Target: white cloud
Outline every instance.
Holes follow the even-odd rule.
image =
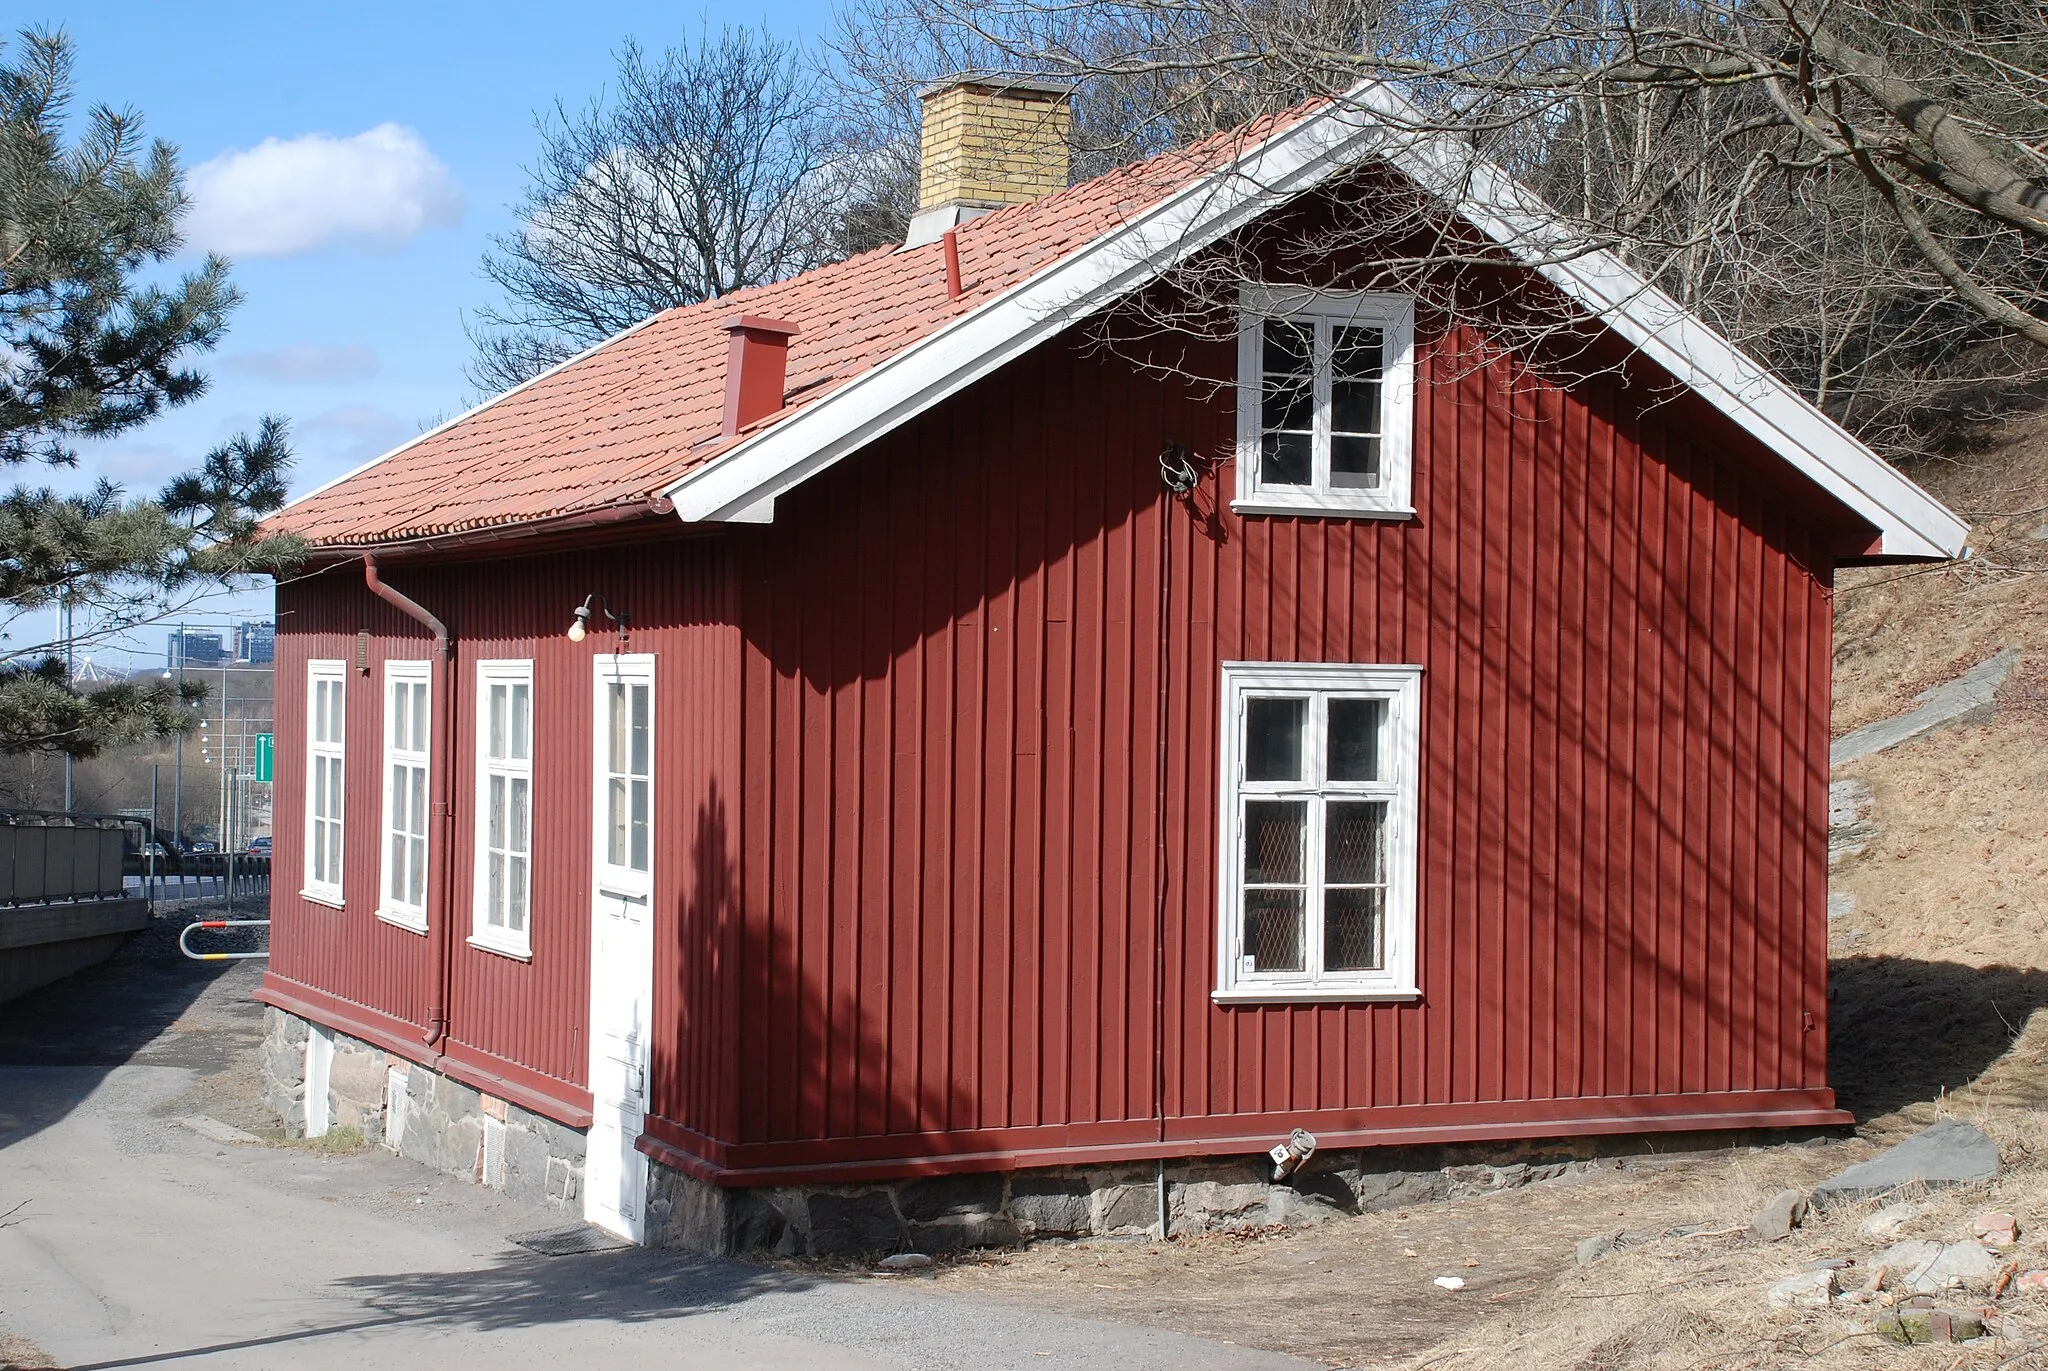
[[[458,223],[464,202],[449,170],[413,130],[387,122],[345,139],[314,133],[290,140],[268,139],[253,149],[228,151],[192,169],[186,181],[193,205],[184,225],[188,246],[197,251],[217,251],[233,257],[284,257],[313,252],[338,241],[388,250],[400,247],[427,228]]]
[[[360,344],[348,345],[301,344],[261,351],[233,354],[223,360],[228,369],[268,380],[291,383],[338,383],[368,380],[377,375],[381,367],[377,355],[371,348]]]

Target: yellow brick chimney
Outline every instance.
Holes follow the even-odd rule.
[[[1067,187],[1072,116],[1067,88],[1048,84],[961,76],[926,87],[920,93],[923,109],[920,154],[920,203],[906,239],[910,247],[936,240],[947,229],[999,207],[1026,202]]]

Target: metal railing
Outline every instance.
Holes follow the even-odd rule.
[[[130,845],[129,826],[145,831],[145,823],[122,816],[27,810],[0,810],[0,904],[11,906],[119,899],[130,894],[124,875],[124,855]]]
[[[268,898],[272,860],[269,856],[233,853],[184,853],[175,859],[175,865],[151,863],[141,875],[129,877],[131,888],[158,903],[172,903],[196,900],[227,900],[231,911],[238,900],[258,901]]]
[[[193,951],[188,941],[195,931],[216,931],[234,928],[269,928],[271,919],[256,919],[198,920],[186,926],[180,933],[178,943],[180,952],[189,959],[205,961],[255,959],[269,957],[269,949],[199,952]]]

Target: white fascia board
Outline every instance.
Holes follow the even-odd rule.
[[[474,416],[640,331],[669,311],[661,311],[637,322],[572,356],[444,421],[389,450],[313,488],[293,497],[280,507],[280,513],[345,482],[468,420]]]
[[[1334,174],[1377,155],[1447,202],[1500,246],[1529,264],[1607,326],[1876,528],[1887,557],[1950,559],[1963,555],[1969,526],[1896,469],[1609,251],[1577,251],[1554,214],[1497,168],[1473,156],[1448,135],[1424,130],[1420,111],[1383,83],[1363,83],[1337,105],[1273,136],[1033,277],[899,353],[836,392],[675,482],[664,491],[684,521],[760,521],[763,504],[1119,296],[1142,286],[1185,257]]]
[[[663,491],[685,521],[732,522],[800,483],[1122,295],[1155,280],[1165,269],[1332,175],[1357,164],[1384,141],[1384,130],[1352,109],[1333,109],[1275,134],[1039,273],[882,362],[842,388],[676,481]]]
[[[1383,85],[1353,91],[1351,98],[1389,120],[1391,162],[1419,185],[1452,203],[1477,228],[1527,262],[1603,323],[1880,531],[1883,556],[1950,560],[1964,554],[1969,526],[1820,410],[1609,251],[1574,252],[1567,234],[1550,211],[1498,168],[1470,154],[1444,135],[1418,131],[1423,118],[1413,106]]]

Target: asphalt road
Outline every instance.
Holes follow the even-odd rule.
[[[996,1299],[942,1293],[921,1280],[776,1269],[632,1250],[545,1259],[508,1243],[507,1235],[564,1223],[562,1210],[530,1210],[377,1149],[336,1157],[302,1146],[216,1143],[180,1120],[199,1114],[247,1128],[259,1121],[252,1089],[261,1011],[246,999],[258,963],[222,968],[175,960],[162,928],[141,936],[113,962],[0,1009],[0,1331],[28,1338],[70,1371],[123,1367],[361,1368],[365,1366],[776,1368],[816,1371],[862,1368],[1217,1368],[1232,1371],[1303,1371],[1310,1363],[1158,1330],[1061,1316]]]

